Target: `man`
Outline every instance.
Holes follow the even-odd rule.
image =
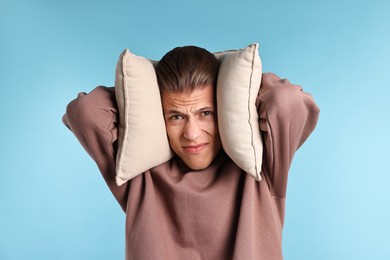
[[[273,74],[263,74],[262,84],[256,103],[260,119],[259,123],[264,145],[262,178],[259,182],[239,168],[223,151],[217,125],[215,90],[219,62],[212,54],[202,48],[187,46],[174,49],[166,54],[155,68],[160,88],[167,133],[170,145],[176,156],[169,161],[149,170],[120,186],[115,184],[115,164],[118,116],[113,88],[98,87],[89,94],[82,93],[68,105],[63,121],[72,131],[89,154],[96,162],[106,182],[126,214],[126,259],[212,259],[263,259],[267,260],[282,259],[282,232],[284,217],[287,175],[294,154],[312,132],[317,122],[319,111],[311,96],[303,92],[301,88],[279,78]]]

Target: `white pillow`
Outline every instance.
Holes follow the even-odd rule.
[[[132,54],[127,50],[123,50],[116,67],[115,90],[119,113],[118,149],[116,161],[116,181],[117,185],[121,185],[127,181],[151,168],[163,163],[171,159],[173,155],[170,149],[166,133],[159,90],[153,62],[145,58]]]
[[[120,185],[151,168],[163,163],[172,158],[173,154],[170,149],[165,127],[160,96],[154,67],[157,62],[132,54],[126,49],[122,53],[119,59],[116,70],[115,89],[119,112],[119,128],[116,173],[116,183]],[[260,174],[262,159],[262,142],[260,136],[258,118],[255,102],[260,86],[262,73],[261,68],[261,62],[258,52],[258,44],[252,44],[243,49],[213,53],[221,62],[217,84],[217,101],[219,130],[223,147],[227,154],[238,166],[251,175],[257,180],[261,180]]]
[[[217,100],[218,120],[219,130],[223,147],[225,151],[229,156],[238,166],[257,180],[261,180],[260,172],[261,172],[263,148],[262,140],[260,134],[258,113],[255,103],[260,88],[262,73],[262,66],[258,51],[258,44],[252,44],[247,47],[236,51],[229,51],[215,54],[221,62],[217,84]]]

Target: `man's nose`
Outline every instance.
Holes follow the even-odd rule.
[[[189,140],[193,141],[195,140],[201,135],[202,131],[199,124],[193,119],[189,119],[187,123],[186,124],[184,131],[184,137]]]

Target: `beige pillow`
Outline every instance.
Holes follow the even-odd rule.
[[[120,185],[151,168],[167,161],[173,156],[166,133],[159,91],[154,67],[157,62],[133,54],[126,50],[120,55],[116,71],[115,87],[120,119],[118,142],[118,147],[116,171],[116,183]],[[217,85],[218,122],[222,143],[225,151],[238,166],[258,180],[262,179],[260,175],[262,158],[262,144],[259,131],[258,116],[255,104],[261,81],[261,63],[258,51],[258,44],[253,44],[241,50],[233,50],[215,53],[216,57],[221,61]]]
[[[126,50],[122,52],[116,67],[115,90],[119,113],[119,124],[118,147],[116,166],[116,181],[117,185],[121,185],[127,181],[151,168],[168,161],[172,156],[166,133],[159,90],[153,62],[143,57],[137,56]]]
[[[234,162],[242,169],[251,175],[257,180],[261,180],[260,172],[261,172],[263,148],[262,141],[260,134],[258,113],[255,104],[260,87],[262,74],[262,66],[258,51],[258,44],[252,44],[247,47],[236,51],[228,51],[215,54],[221,62],[217,84],[217,98],[218,120],[219,130],[223,147],[225,151]]]

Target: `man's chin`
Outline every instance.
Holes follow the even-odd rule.
[[[208,156],[205,158],[187,157],[181,158],[183,157],[178,156],[180,160],[188,170],[199,171],[207,169],[213,162],[218,156],[221,153],[219,153],[217,154],[211,158]]]

